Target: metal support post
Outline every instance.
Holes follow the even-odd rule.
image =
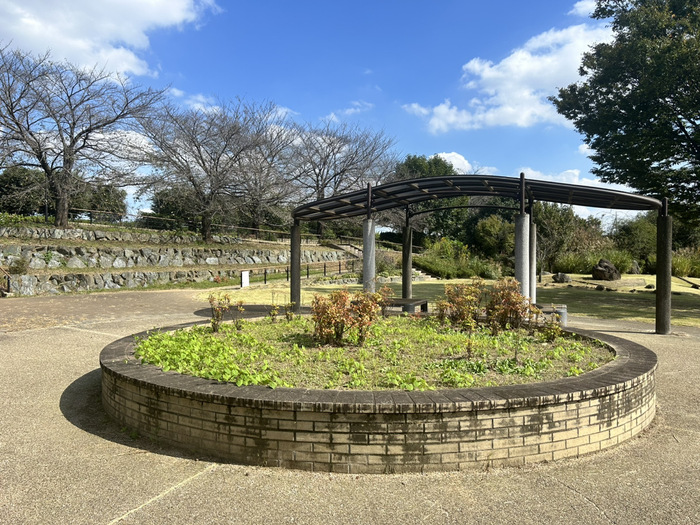
[[[656,333],[662,335],[668,335],[671,331],[671,295],[672,273],[672,218],[668,213],[668,199],[665,198],[657,220],[657,254],[656,277]]]

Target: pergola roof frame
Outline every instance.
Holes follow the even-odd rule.
[[[529,264],[530,273],[536,264],[532,256],[534,245],[526,246],[528,235],[524,220],[528,217],[525,204],[540,201],[589,207],[641,211],[657,210],[656,334],[669,334],[671,329],[672,219],[668,213],[668,201],[622,191],[546,181],[527,180],[522,173],[520,178],[485,175],[460,175],[422,178],[395,182],[373,187],[369,184],[365,189],[316,201],[296,208],[292,214],[294,221],[291,238],[290,271],[290,301],[294,306],[295,311],[299,311],[301,296],[300,270],[301,264],[301,221],[320,221],[365,216],[367,228],[363,226],[364,264],[370,264],[364,286],[370,285],[373,292],[374,260],[374,227],[372,221],[373,213],[399,207],[406,208],[406,221],[402,267],[405,281],[402,285],[405,297],[411,297],[410,286],[411,229],[408,223],[410,205],[437,199],[465,196],[491,196],[511,199],[520,204],[520,214],[516,220],[516,275],[525,290],[529,279],[525,266]],[[527,264],[525,253],[532,259]],[[518,241],[519,227],[522,231]]]
[[[517,202],[521,202],[521,178],[472,174],[412,179],[371,187],[371,207],[369,212],[372,213],[432,200],[463,196],[490,196],[508,198]],[[554,182],[526,179],[525,184],[525,192],[530,200],[550,202],[589,207],[641,211],[662,209],[663,203],[654,198],[632,193],[609,189]],[[368,215],[368,190],[363,189],[341,195],[315,201],[297,208],[293,212],[293,219],[303,221],[330,220]]]

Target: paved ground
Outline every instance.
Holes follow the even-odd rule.
[[[127,292],[45,298],[0,299],[0,524],[116,524],[321,523],[326,524],[383,523],[584,523],[589,524],[700,523],[700,329],[675,328],[672,336],[655,336],[650,325],[601,322],[570,318],[570,325],[602,329],[647,345],[659,354],[657,419],[641,436],[611,450],[578,459],[520,469],[497,469],[489,472],[419,475],[361,476],[319,474],[204,462],[169,449],[161,449],[113,424],[101,409],[98,355],[107,342],[144,329],[189,321],[206,315],[207,304],[197,300],[198,291],[169,291],[161,292]]]

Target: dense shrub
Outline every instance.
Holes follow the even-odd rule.
[[[377,250],[375,258],[375,269],[376,275],[385,276],[393,276],[401,273],[401,252],[397,252],[384,250]]]
[[[600,257],[609,260],[622,274],[631,272],[634,259],[632,255],[627,250],[606,250],[601,253]]]
[[[685,248],[674,252],[672,260],[672,275],[680,277],[700,277],[700,249]]]
[[[27,216],[3,212],[0,212],[0,226],[15,226],[25,224],[38,224],[45,225],[45,220],[44,216]],[[52,217],[49,217],[49,221],[53,219]]]
[[[490,326],[494,334],[510,328],[519,328],[535,314],[539,314],[538,310],[531,306],[526,297],[521,294],[520,289],[520,284],[515,278],[508,278],[497,281],[494,285],[489,297],[486,307],[486,315]]]
[[[531,304],[520,292],[520,283],[513,278],[505,278],[496,282],[491,291],[487,293],[483,281],[476,279],[469,285],[445,285],[445,298],[436,303],[437,319],[442,325],[448,323],[454,328],[469,335],[466,347],[467,358],[471,360],[473,353],[473,343],[471,335],[479,330],[479,323],[483,320],[493,336],[517,330],[527,324],[530,332],[538,332],[543,339],[550,341],[562,334],[555,318],[543,324],[537,323],[542,312]],[[516,345],[514,359],[517,363],[520,348]]]
[[[348,291],[344,289],[331,292],[328,297],[315,294],[311,308],[314,325],[314,337],[323,344],[342,344],[345,340],[362,345],[366,338],[369,327],[377,320],[380,308],[381,295],[376,293],[358,292],[351,297]]]
[[[557,257],[553,266],[554,272],[586,274],[590,274],[597,263],[601,259],[608,259],[622,273],[629,273],[632,268],[633,258],[629,252],[621,250],[608,249],[603,251],[587,253],[566,252]]]
[[[480,279],[475,279],[471,284],[445,285],[445,299],[438,301],[438,317],[441,322],[445,322],[448,318],[453,326],[458,327],[461,331],[471,332],[476,328],[481,311],[481,303],[483,298],[484,284]]]
[[[672,275],[682,277],[700,278],[700,249],[682,249],[673,253],[672,260]],[[652,274],[656,274],[657,259],[656,255],[652,255],[645,261],[644,268],[645,273]]]
[[[458,241],[443,238],[431,245],[424,254],[414,257],[414,265],[425,272],[446,279],[479,277],[489,279],[499,279],[503,274],[500,264],[482,259],[470,253],[467,246]]]
[[[557,257],[553,265],[553,272],[586,274],[591,272],[593,268],[599,259],[600,258],[593,254],[585,254],[570,252],[565,252]]]

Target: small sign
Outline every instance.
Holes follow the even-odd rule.
[[[241,271],[241,288],[250,286],[250,271],[246,270],[245,271]]]

